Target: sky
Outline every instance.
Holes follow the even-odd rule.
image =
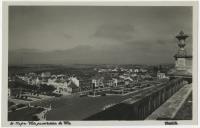
[[[192,50],[192,7],[176,6],[118,6],[40,6],[9,6],[9,64],[149,64],[172,63],[174,62],[174,56],[178,49],[176,35],[182,30],[190,36],[186,41],[186,49],[188,54],[191,54]]]

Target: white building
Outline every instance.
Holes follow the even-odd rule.
[[[130,76],[132,77],[137,77],[137,74],[135,73]]]
[[[50,84],[56,87],[56,91],[55,89],[54,93],[65,95],[68,95],[72,93],[74,88],[77,88],[75,89],[79,88],[79,80],[75,77],[71,77],[68,79],[68,83],[67,81],[63,82],[56,82],[56,80],[49,79],[48,83],[49,81],[49,85]]]
[[[75,77],[70,77],[69,80],[74,83],[78,88],[79,86],[79,80]]]
[[[49,72],[42,72],[41,75],[41,77],[50,77],[51,75],[51,73]]]
[[[94,88],[98,87],[97,82],[97,80],[96,79],[92,79],[92,87],[96,87]]]
[[[35,83],[36,81],[36,85],[40,85],[41,83],[40,79],[37,77]]]
[[[114,78],[112,80],[112,85],[116,87],[118,86],[118,80]]]
[[[139,69],[134,69],[134,72],[137,73],[139,72]]]
[[[56,81],[55,83],[56,79],[57,78],[49,78],[47,84],[47,85],[51,85],[55,86],[55,85]]]
[[[93,78],[92,81],[92,88],[104,87],[103,79],[105,78],[101,77],[98,78],[99,77],[97,77],[95,78]]]
[[[133,81],[133,80],[130,76],[126,75],[121,75],[119,76],[121,79],[128,80]]]
[[[159,79],[163,79],[168,78],[165,74],[165,73],[158,72],[157,75],[158,80]]]

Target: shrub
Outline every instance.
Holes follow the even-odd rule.
[[[17,109],[14,107],[10,109],[12,110],[10,111],[15,111]]]
[[[15,104],[14,102],[10,102],[9,100],[8,105],[9,106],[11,106]]]
[[[19,104],[15,106],[17,106],[17,108],[20,108],[26,106],[25,104]]]

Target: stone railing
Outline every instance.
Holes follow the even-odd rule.
[[[86,120],[143,120],[155,110],[162,104],[170,97],[182,87],[184,83],[182,78],[176,78],[178,79],[174,79],[165,84],[163,84],[157,87],[157,86],[134,96],[130,98],[103,111],[93,115],[85,119]]]

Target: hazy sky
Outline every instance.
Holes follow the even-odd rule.
[[[173,62],[173,56],[176,52],[177,48],[177,41],[175,38],[176,34],[181,30],[190,35],[192,35],[192,7],[119,7],[105,7],[77,6],[48,6],[12,6],[9,10],[9,64],[39,64],[43,63],[56,64],[90,63],[94,64],[103,63],[126,64],[144,63],[148,64],[167,63]],[[188,38],[186,48],[188,53],[191,53],[192,41],[191,37]]]

